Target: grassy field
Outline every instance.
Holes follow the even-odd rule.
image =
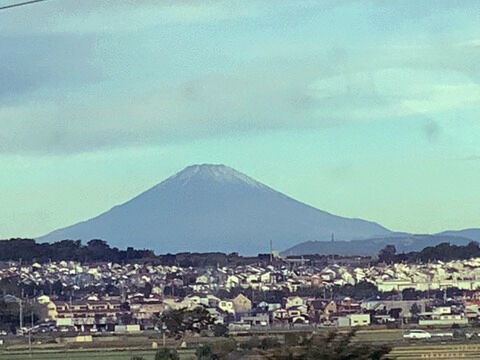
[[[94,342],[77,344],[34,342],[31,355],[27,344],[16,339],[11,339],[3,349],[0,346],[0,360],[24,360],[28,359],[37,360],[131,360],[133,356],[140,356],[147,360],[153,360],[155,352],[152,348],[152,341],[159,343],[158,339],[141,336],[122,336],[120,337],[110,337],[96,338]],[[361,330],[357,332],[353,342],[376,344],[394,344],[392,355],[398,360],[447,358],[452,359],[480,359],[480,343],[477,341],[461,339],[438,339],[434,341],[407,341],[403,339],[403,329],[379,329],[377,330]],[[195,359],[193,348],[200,343],[219,341],[215,338],[192,337],[185,339],[191,348],[178,350],[181,360],[188,360]],[[238,336],[235,341],[241,342],[247,340],[250,336]],[[167,341],[167,346],[176,346],[180,345],[172,341]],[[276,334],[281,338],[285,335]],[[270,337],[275,335],[269,333]]]
[[[58,353],[43,353],[41,354],[35,353],[31,356],[28,354],[16,354],[0,355],[0,359],[5,360],[23,360],[27,359],[38,360],[77,360],[85,360],[89,359],[94,360],[98,359],[105,360],[130,360],[135,355],[144,357],[145,360],[154,359],[154,352],[150,351],[140,351],[136,352],[126,351],[124,352],[109,353],[97,352],[80,352]]]
[[[127,349],[123,351],[110,351],[107,349],[101,349],[93,351],[79,351],[57,352],[34,352],[30,355],[28,352],[24,352],[3,354],[0,353],[0,360],[25,360],[29,359],[34,360],[104,360],[130,360],[134,356],[141,356],[146,360],[153,360],[155,352],[154,350],[143,350]],[[181,360],[189,360],[195,358],[193,350],[187,350],[179,352]]]
[[[413,343],[395,347],[391,353],[392,359],[399,360],[430,359],[436,359],[440,358],[447,359],[479,360],[480,356],[480,344],[417,344]],[[117,350],[99,349],[95,351],[87,350],[74,350],[66,352],[49,352],[37,353],[35,352],[31,355],[27,352],[12,354],[0,354],[0,360],[25,360],[29,359],[36,360],[121,360],[130,360],[134,356],[140,356],[147,360],[153,360],[155,351],[151,350],[131,349],[121,351]],[[179,350],[180,360],[191,360],[195,359],[194,350],[189,349]]]
[[[480,344],[425,344],[421,345],[413,344],[400,346],[394,348],[390,355],[396,360],[434,359],[452,359],[475,360],[480,359]]]

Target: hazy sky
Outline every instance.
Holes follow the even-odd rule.
[[[50,231],[96,215],[150,187],[192,163],[225,163],[295,198],[335,214],[374,220],[395,231],[432,232],[480,225],[480,0],[393,1],[385,0],[332,1],[274,0],[256,1],[146,0],[53,0],[0,12],[0,238],[42,235]],[[16,0],[0,0],[2,6]]]

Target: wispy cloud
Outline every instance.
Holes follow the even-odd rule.
[[[387,57],[380,63],[381,52],[375,55],[377,59],[374,66],[366,66],[362,57],[350,59],[349,70],[329,67],[327,62],[314,66],[310,62],[286,65],[280,61],[261,66],[247,67],[232,74],[213,74],[168,87],[159,88],[146,92],[135,92],[126,96],[106,97],[95,100],[83,101],[72,92],[63,104],[48,100],[0,108],[0,124],[10,137],[1,141],[0,152],[30,151],[52,152],[63,151],[70,152],[96,150],[100,148],[181,141],[197,137],[221,136],[233,133],[307,127],[324,127],[354,121],[367,121],[386,120],[402,116],[431,115],[441,111],[478,105],[480,101],[480,86],[461,73],[451,70],[442,72],[422,70],[421,64],[414,64],[406,51],[403,60],[398,59],[392,64]],[[428,140],[434,140],[440,133],[440,126],[433,120],[424,125],[424,133]],[[399,63],[410,63],[408,67],[393,67]]]
[[[10,16],[2,24],[5,30],[15,33],[62,33],[66,32],[78,34],[83,33],[124,33],[141,29],[159,26],[201,24],[229,21],[236,19],[259,17],[271,11],[272,3],[259,0],[246,1],[242,0],[108,0],[101,1],[93,0],[62,0],[64,1],[23,8],[22,14],[27,14],[28,18],[23,20]],[[325,0],[321,5],[311,0],[276,0],[275,5],[276,11],[287,11],[293,7],[303,7],[307,6],[326,9],[352,2],[351,0]],[[30,24],[29,28],[24,27],[26,22]],[[10,11],[11,15],[16,14]]]
[[[104,79],[100,61],[96,63],[94,56],[95,48],[95,39],[90,36],[80,36],[56,34],[55,35],[15,36],[0,36],[1,65],[0,70],[0,106],[6,102],[24,102],[25,98],[21,96],[39,89],[53,89],[61,87],[67,90],[93,82],[97,82]]]
[[[380,43],[339,44],[325,36],[325,44],[307,29],[298,32],[297,27],[314,26],[315,22],[292,22],[292,28],[278,28],[267,37],[268,27],[262,23],[255,34],[263,40],[257,47],[251,33],[243,33],[244,25],[223,37],[206,25],[212,22],[260,16],[268,13],[268,21],[277,14],[265,2],[253,1],[244,6],[238,1],[170,1],[159,3],[155,1],[81,2],[68,0],[60,5],[62,10],[43,17],[52,7],[38,7],[40,13],[31,16],[32,24],[47,31],[39,35],[18,34],[19,25],[8,19],[6,35],[0,45],[4,53],[0,87],[0,153],[32,152],[49,153],[94,151],[106,148],[182,142],[188,139],[284,129],[319,128],[352,122],[388,121],[392,119],[417,116],[423,125],[423,134],[431,142],[441,134],[441,126],[434,117],[441,112],[480,107],[480,50],[476,39],[435,37],[410,43],[401,36],[379,40]],[[188,42],[184,46],[164,42],[163,34],[172,30],[171,36],[187,33]],[[284,0],[277,7],[297,10],[303,6],[315,7],[315,1],[294,2]],[[332,2],[315,9],[329,11],[352,1]],[[195,37],[199,31],[213,37],[202,43]],[[168,69],[162,67],[170,58],[179,59]],[[211,60],[222,64],[206,71]],[[231,36],[236,36],[237,45],[230,47]],[[206,24],[191,29],[186,23]],[[279,38],[276,31],[283,31],[286,36]],[[140,79],[142,71],[149,75]],[[370,15],[374,8],[367,8]],[[384,16],[381,10],[376,16]],[[427,10],[425,16],[433,15]],[[163,80],[169,76],[174,80]]]
[[[465,161],[480,161],[480,155],[473,155],[469,156],[466,157],[460,159],[462,160]]]

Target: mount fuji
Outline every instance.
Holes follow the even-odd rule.
[[[92,219],[59,229],[36,239],[49,242],[67,239],[79,239],[85,241],[92,239],[104,239],[112,246],[122,248],[131,247],[152,249],[161,253],[222,251],[223,252],[238,252],[242,254],[255,254],[269,251],[269,244],[271,240],[275,249],[286,249],[304,241],[329,241],[333,233],[336,240],[346,240],[363,239],[389,235],[390,231],[376,223],[358,219],[347,218],[334,215],[297,201],[227,166],[204,164],[190,166],[132,199],[107,211]]]

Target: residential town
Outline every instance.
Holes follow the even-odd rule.
[[[0,265],[0,277],[2,281],[13,279],[30,288],[32,293],[17,297],[4,292],[3,301],[17,304],[25,310],[28,306],[35,309],[35,324],[1,325],[4,332],[15,331],[19,333],[25,328],[38,332],[76,332],[81,333],[162,331],[161,315],[172,310],[203,308],[209,313],[214,322],[233,332],[321,327],[398,326],[413,324],[428,326],[463,325],[480,320],[480,258],[443,262],[439,261],[423,264],[363,264],[354,262],[321,266],[302,258],[276,258],[269,264],[263,263],[225,267],[212,267],[198,268],[135,263],[131,264],[101,263],[84,264],[72,261],[25,264],[17,262],[5,262]],[[347,296],[341,289],[350,289],[353,295]]]

